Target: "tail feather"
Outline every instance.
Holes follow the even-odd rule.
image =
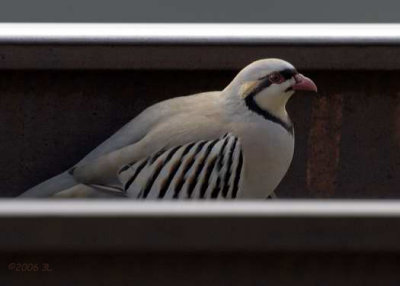
[[[41,198],[50,197],[54,195],[59,192],[72,187],[76,185],[77,183],[73,177],[67,171],[51,178],[27,190],[27,191],[23,193],[18,197],[25,198]]]

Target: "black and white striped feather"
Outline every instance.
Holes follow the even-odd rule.
[[[239,193],[240,180],[242,176],[243,162],[243,158],[240,140],[235,136],[229,133],[218,139],[214,140],[207,140],[189,143],[181,146],[177,146],[166,150],[161,150],[144,159],[125,166],[120,169],[118,173],[119,178],[123,185],[123,189],[127,196],[140,199],[201,199],[236,198]]]

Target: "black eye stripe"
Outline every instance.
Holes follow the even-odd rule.
[[[260,83],[247,95],[250,96],[254,96],[263,90],[271,85],[273,83],[269,80],[269,76],[273,73],[269,74],[260,78],[259,77]],[[297,70],[293,69],[286,69],[279,72],[284,79],[287,80],[291,78],[295,75],[298,74]]]
[[[281,71],[280,70],[279,73],[285,80],[287,80],[291,78],[298,73],[296,69],[285,69]],[[262,80],[267,78],[273,73],[266,75],[258,79],[261,80]]]
[[[279,72],[285,79],[286,80],[290,79],[291,78],[298,73],[295,69],[286,69],[284,70]]]

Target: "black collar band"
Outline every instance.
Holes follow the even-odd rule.
[[[269,80],[267,75],[250,93],[245,99],[246,106],[252,111],[263,117],[267,120],[269,120],[280,125],[285,129],[291,134],[293,135],[293,124],[285,122],[268,111],[261,108],[255,101],[255,96],[260,92],[272,84]],[[289,79],[298,72],[294,70],[284,70],[280,72],[286,79]]]
[[[259,107],[254,98],[255,95],[250,94],[250,95],[246,97],[245,102],[247,107],[252,111],[263,117],[267,120],[269,120],[280,125],[285,129],[291,134],[293,135],[293,126],[290,122],[289,124],[285,122],[279,118],[270,113],[270,112]]]

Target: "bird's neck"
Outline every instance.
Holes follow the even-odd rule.
[[[291,122],[285,106],[288,98],[267,96],[262,96],[257,95],[253,96],[249,96],[245,98],[245,102],[247,107],[252,111],[263,117],[267,120],[269,120],[278,124],[285,128],[288,132],[292,133],[293,131],[292,122]]]
[[[271,121],[280,125],[284,128],[290,133],[293,134],[293,127],[291,121],[287,112],[284,103],[281,108],[276,107],[274,110],[265,107],[266,105],[271,104],[271,106],[279,106],[277,104],[275,105],[270,102],[263,101],[259,99],[257,103],[255,96],[250,96],[243,98],[239,96],[231,90],[225,89],[222,93],[226,106],[226,110],[232,120],[232,118],[237,118],[238,121],[244,119],[238,114],[244,114],[242,109],[248,110],[251,115],[260,116],[266,120]]]
[[[269,105],[269,108],[263,107],[263,105],[258,103],[255,97],[246,97],[245,101],[247,108],[248,108],[255,113],[261,116],[266,120],[269,120],[280,125],[284,128],[290,133],[293,134],[293,127],[290,119],[286,110],[284,106],[283,107],[272,109]]]

